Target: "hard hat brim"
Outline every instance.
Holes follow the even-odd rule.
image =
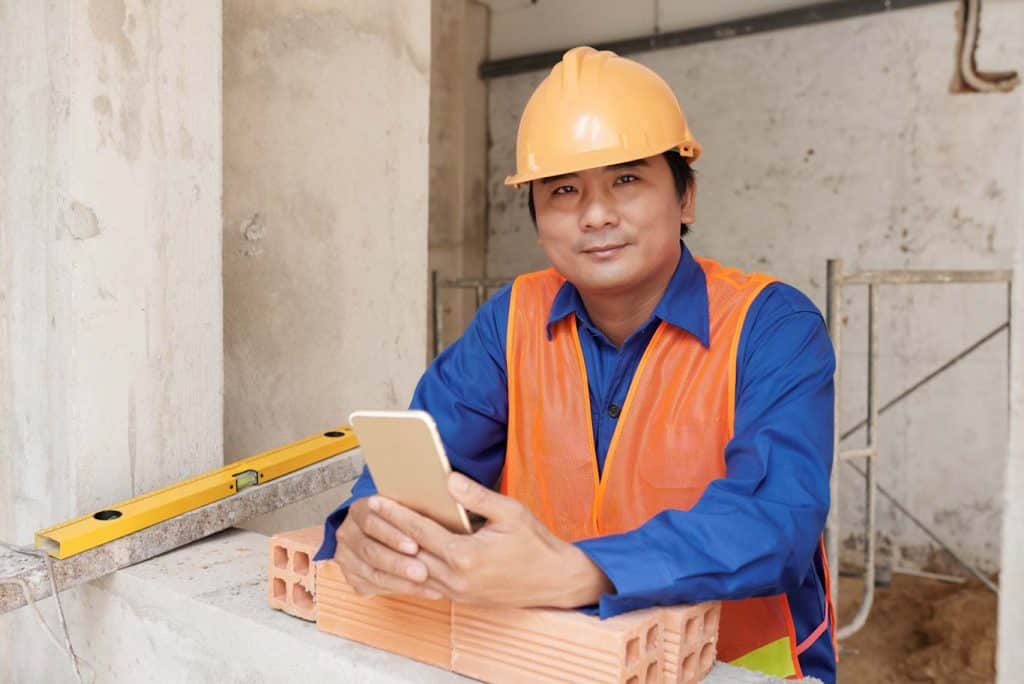
[[[696,140],[688,140],[666,149],[638,150],[625,151],[620,148],[592,151],[578,154],[573,158],[574,163],[560,168],[530,169],[518,174],[508,176],[503,184],[517,188],[528,182],[561,175],[628,162],[658,155],[671,150],[675,150],[692,163],[700,157],[701,145]]]

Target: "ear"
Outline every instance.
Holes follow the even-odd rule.
[[[695,220],[695,206],[696,184],[696,179],[692,179],[680,202],[680,222],[687,225],[692,224]]]

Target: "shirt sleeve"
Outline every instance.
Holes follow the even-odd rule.
[[[603,618],[644,607],[778,594],[799,585],[810,567],[827,516],[833,444],[833,394],[834,352],[821,314],[806,296],[790,286],[775,283],[764,290],[754,302],[745,321],[740,342],[734,436],[725,448],[726,476],[711,483],[691,510],[665,510],[632,532],[580,541],[576,544],[604,571],[615,587],[615,593],[602,595],[597,611]]]
[[[498,292],[480,308],[463,335],[432,362],[417,385],[409,408],[427,411],[434,418],[452,468],[488,486],[493,486],[498,482],[504,465],[507,428],[507,382],[505,345],[511,286],[507,286]],[[343,521],[352,503],[378,491],[366,467],[352,488],[351,496],[330,513],[324,522],[324,540],[314,559],[321,560],[332,558],[336,551],[336,531]]]

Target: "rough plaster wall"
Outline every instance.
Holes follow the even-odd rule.
[[[424,366],[426,343],[428,137],[430,54],[430,4],[414,0],[332,2],[227,0],[224,17],[225,110],[224,257],[225,309],[225,460],[229,462],[342,424],[356,408],[404,407]],[[335,490],[251,526],[264,531],[313,524],[341,500],[343,492]]]
[[[4,97],[0,115],[0,241],[0,317],[3,321],[0,433],[0,539],[29,544],[34,530],[217,466],[222,460],[222,385],[220,5],[114,0],[0,3],[0,60]],[[50,661],[49,645],[26,610],[0,622],[0,681],[62,681],[32,661]]]
[[[488,12],[486,7],[471,0],[437,0],[433,5],[431,80],[429,269],[438,272],[441,280],[483,276],[486,244],[487,168],[487,84],[478,77],[477,68],[487,55]],[[440,349],[449,344],[468,323],[475,309],[474,292],[466,290],[441,289],[439,294],[443,317]],[[428,306],[428,317],[434,315]]]
[[[1006,268],[1010,266],[1021,179],[1022,95],[948,95],[955,42],[953,3],[640,55],[636,57],[662,74],[676,90],[706,154],[698,163],[698,219],[688,243],[694,251],[742,268],[767,271],[801,288],[824,309],[826,257],[844,258],[848,268]],[[990,569],[998,565],[1000,504],[1007,435],[1007,339],[1004,334],[881,420],[881,482],[910,507]],[[977,285],[885,289],[881,314],[880,398],[887,400],[1006,319],[1005,286]],[[520,111],[543,74],[533,73],[494,80],[489,85],[491,135],[488,276],[505,276],[545,265],[526,210],[526,195],[502,186],[514,162],[514,139]],[[855,288],[845,298],[843,410],[839,425],[850,427],[865,416],[866,295]],[[987,2],[979,61],[984,69],[1024,67],[1024,3]],[[880,528],[918,561],[927,540],[879,498]],[[841,503],[847,533],[859,528],[861,480],[845,466]],[[858,446],[862,432],[843,446]]]
[[[1015,284],[1013,303],[1013,317],[1014,323],[1011,366],[1011,383],[1012,391],[1009,459],[1007,465],[1004,504],[1002,557],[1000,580],[999,627],[997,671],[999,684],[1015,684],[1024,670],[1024,651],[1019,646],[1019,638],[1024,629],[1024,323],[1024,214],[1024,177],[1018,178],[1016,194],[1018,205],[1018,213],[1016,222],[1017,240],[1014,260]],[[1018,145],[1024,160],[1024,135]],[[1020,126],[1024,129],[1024,111],[1020,117]]]

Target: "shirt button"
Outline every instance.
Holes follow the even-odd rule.
[[[608,414],[612,419],[617,419],[621,413],[621,407],[615,404],[611,404],[608,409]]]

